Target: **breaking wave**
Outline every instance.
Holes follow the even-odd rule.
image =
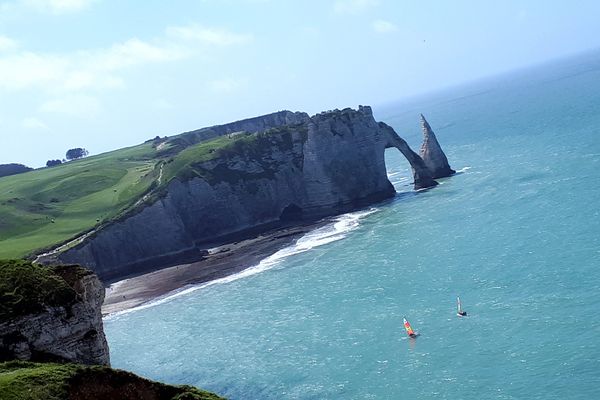
[[[355,212],[344,214],[334,218],[331,222],[306,234],[296,241],[296,243],[286,247],[265,258],[256,265],[245,269],[237,273],[218,279],[197,285],[185,287],[141,305],[125,310],[110,314],[104,318],[109,319],[121,315],[159,305],[209,286],[231,282],[263,272],[272,268],[287,257],[305,252],[317,247],[343,239],[351,231],[357,228],[360,224],[360,220],[366,216],[374,213],[378,211],[375,207],[368,210]],[[118,285],[118,282],[113,285]]]

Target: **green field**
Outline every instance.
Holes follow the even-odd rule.
[[[158,175],[157,165],[160,160],[150,142],[140,145],[66,163],[59,166],[31,171],[26,173],[0,178],[0,258],[12,258],[26,256],[35,250],[58,244],[92,229],[97,225],[109,220],[136,202],[150,187]]]
[[[136,212],[146,202],[152,201],[165,192],[161,189],[173,179],[187,180],[198,176],[209,181],[226,177],[232,171],[210,171],[203,168],[202,163],[218,157],[229,157],[236,154],[254,152],[268,140],[276,139],[278,135],[267,134],[253,135],[240,133],[220,137],[186,147],[182,146],[182,136],[175,136],[155,148],[151,142],[66,163],[56,167],[44,168],[16,175],[0,178],[0,259],[26,257],[57,246],[121,217]],[[276,129],[271,133],[282,133]]]

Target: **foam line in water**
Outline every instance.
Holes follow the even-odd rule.
[[[359,226],[361,219],[368,215],[375,213],[378,209],[372,208],[368,210],[344,214],[335,218],[332,222],[324,226],[311,231],[304,235],[294,244],[284,248],[267,257],[254,266],[245,269],[237,273],[218,279],[207,282],[197,285],[185,287],[167,294],[156,299],[138,306],[125,310],[113,313],[105,317],[106,320],[132,312],[137,311],[159,305],[201,289],[214,285],[232,282],[237,280],[263,272],[270,269],[284,259],[290,256],[308,251],[314,248],[345,238],[347,233],[355,229]],[[118,282],[113,285],[118,285]]]
[[[390,181],[394,186],[401,185],[401,184],[404,185],[410,184],[412,180],[412,178],[406,176],[402,176],[397,179],[391,180]]]
[[[456,173],[463,173],[472,168],[470,166],[466,166],[456,171]]]

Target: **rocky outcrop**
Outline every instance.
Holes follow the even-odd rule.
[[[447,158],[440,146],[434,133],[424,116],[420,115],[422,129],[424,137],[424,140],[420,150],[420,156],[423,160],[425,164],[431,172],[431,174],[434,179],[448,177],[456,172],[450,168]]]
[[[0,318],[0,360],[64,361],[91,364],[109,365],[109,351],[103,330],[101,311],[105,290],[98,277],[89,271],[77,266],[60,266],[49,268],[25,262],[2,261],[0,272],[3,281],[0,293],[3,303]]]
[[[244,232],[269,227],[289,221],[314,218],[343,212],[394,196],[395,190],[387,178],[384,155],[386,148],[395,147],[405,155],[413,169],[415,190],[437,185],[424,162],[390,126],[375,121],[370,106],[361,107],[357,110],[348,109],[325,112],[306,119],[299,112],[300,123],[283,125],[262,133],[231,138],[230,147],[210,150],[216,156],[194,163],[169,183],[161,197],[140,211],[108,226],[87,238],[80,244],[58,255],[58,261],[65,263],[80,263],[93,269],[102,279],[113,280],[163,265],[181,256],[200,257],[200,250],[217,241]],[[171,165],[180,165],[177,157]]]
[[[434,180],[430,170],[425,163],[423,159],[410,148],[405,140],[398,136],[392,128],[383,122],[379,122],[380,128],[386,132],[387,132],[388,138],[387,148],[393,147],[397,148],[405,157],[409,162],[413,171],[414,185],[415,190],[425,189],[436,186],[438,183]]]

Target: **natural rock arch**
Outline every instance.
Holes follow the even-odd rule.
[[[436,186],[438,183],[434,180],[430,171],[421,157],[412,150],[404,139],[403,139],[395,132],[393,128],[383,122],[379,122],[378,125],[382,131],[386,136],[387,142],[384,148],[397,148],[404,156],[410,164],[413,172],[415,190],[427,188]]]

